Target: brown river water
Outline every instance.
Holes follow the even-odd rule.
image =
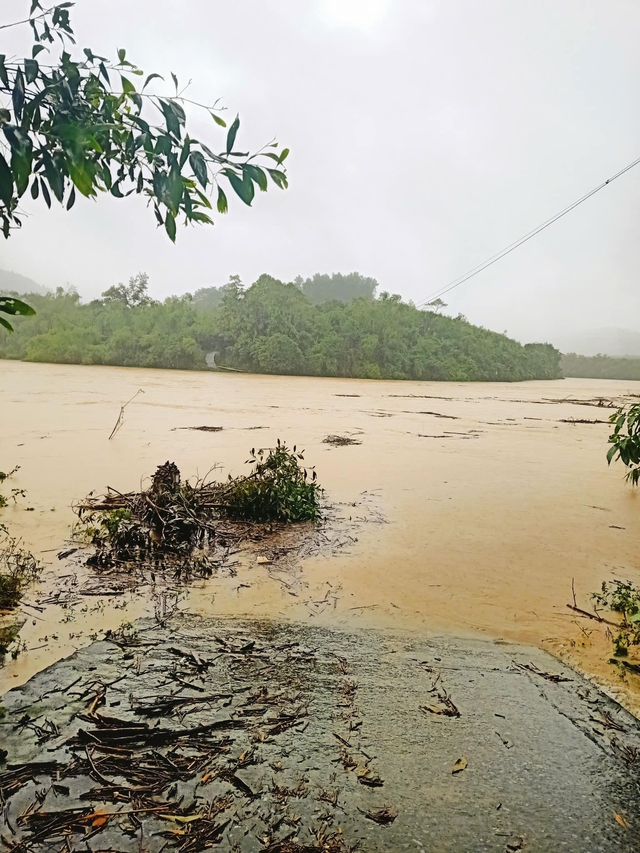
[[[46,564],[42,584],[26,597],[23,653],[0,669],[0,693],[89,641],[97,632],[154,611],[148,593],[108,599],[93,597],[72,612],[53,605],[41,611],[27,606],[46,590],[55,590],[70,567],[55,556],[69,538],[74,518],[70,505],[93,490],[132,490],[161,463],[173,459],[185,476],[204,474],[218,462],[226,473],[241,473],[250,447],[272,446],[278,437],[306,450],[305,461],[314,467],[330,501],[346,504],[364,499],[383,513],[388,523],[361,523],[354,545],[336,555],[310,557],[300,564],[306,595],[295,597],[260,564],[245,565],[234,580],[215,577],[186,589],[179,606],[200,612],[282,618],[348,627],[360,626],[477,636],[538,645],[584,671],[634,711],[640,709],[640,679],[630,675],[624,682],[608,662],[611,646],[601,626],[570,611],[572,578],[579,606],[591,609],[589,594],[613,577],[640,581],[637,541],[640,531],[640,496],[624,483],[622,467],[606,465],[608,424],[563,424],[562,419],[607,420],[608,410],[564,401],[605,397],[618,403],[640,393],[640,382],[577,379],[507,384],[396,382],[35,364],[4,361],[0,368],[1,468],[22,467],[8,485],[27,490],[27,498],[2,511],[1,518]],[[334,448],[322,442],[328,434],[355,435],[362,444]],[[140,389],[144,391],[126,408],[124,422],[112,441],[108,439],[122,405]],[[198,432],[177,428],[204,425],[224,427],[221,432]],[[312,603],[325,600],[330,590],[332,607],[320,607]]]

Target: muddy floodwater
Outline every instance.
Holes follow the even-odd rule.
[[[76,569],[55,556],[66,546],[74,519],[70,505],[93,490],[133,490],[165,460],[175,461],[185,476],[203,474],[219,463],[222,475],[241,473],[250,448],[271,446],[279,438],[303,448],[331,502],[361,519],[355,539],[337,554],[311,557],[300,565],[305,594],[294,595],[262,564],[243,565],[235,578],[212,577],[185,590],[179,606],[202,614],[266,616],[339,627],[373,626],[528,642],[543,647],[591,675],[635,711],[640,705],[635,675],[623,681],[608,662],[611,647],[599,623],[577,617],[566,605],[572,601],[572,579],[579,606],[591,609],[590,594],[612,577],[640,581],[637,544],[640,531],[640,496],[624,483],[621,466],[606,467],[609,409],[584,403],[600,397],[619,403],[640,394],[640,382],[589,380],[495,384],[394,382],[31,364],[4,361],[1,366],[0,397],[1,412],[0,463],[4,471],[18,464],[21,470],[4,486],[25,489],[28,495],[0,516],[46,564],[42,584],[25,598],[22,654],[0,669],[0,690],[12,688],[55,660],[88,643],[98,631],[152,612],[157,603],[146,593],[108,598],[90,596],[76,609],[29,607]],[[140,389],[144,391],[125,410],[123,423],[112,441],[108,439],[122,405]],[[353,437],[361,444],[335,447],[322,442],[330,434]],[[182,429],[199,426],[223,427],[217,432]]]

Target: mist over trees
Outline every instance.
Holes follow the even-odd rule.
[[[612,357],[605,355],[585,356],[574,353],[569,353],[562,356],[561,363],[563,374],[568,377],[585,378],[632,380],[640,380],[640,358],[632,358]]]
[[[156,302],[149,297],[147,276],[141,272],[126,284],[118,284],[105,291],[101,299],[83,304],[76,292],[59,288],[54,294],[29,296],[38,313],[27,321],[17,316],[13,335],[0,330],[0,357],[35,361],[206,370],[205,355],[215,351],[217,365],[250,372],[387,379],[478,381],[510,381],[560,378],[560,353],[549,344],[521,344],[507,337],[470,324],[464,317],[452,318],[402,302],[400,296],[383,293],[374,299],[376,281],[355,274],[312,277],[286,284],[266,274],[245,290],[237,275],[221,288],[213,287]],[[341,279],[352,282],[345,294],[351,301],[324,298]],[[319,303],[315,305],[304,290],[308,281]]]
[[[348,274],[334,273],[330,275],[317,273],[312,277],[304,280],[299,276],[294,282],[302,291],[309,301],[315,305],[332,300],[347,302],[360,298],[372,300],[378,287],[378,282],[373,278],[362,276],[357,271]]]

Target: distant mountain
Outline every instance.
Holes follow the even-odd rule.
[[[571,352],[587,356],[602,354],[614,357],[640,357],[640,332],[619,328],[602,328],[564,334],[560,333],[554,336],[554,343],[562,352],[567,353]]]
[[[14,292],[22,294],[34,293],[42,295],[46,295],[50,290],[38,284],[34,281],[20,274],[0,269],[0,293]]]

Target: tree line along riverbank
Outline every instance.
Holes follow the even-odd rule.
[[[348,293],[357,297],[344,302],[334,298],[336,275],[284,283],[265,274],[245,290],[236,276],[223,288],[209,288],[157,302],[148,297],[146,276],[140,273],[127,284],[109,288],[100,299],[83,303],[76,291],[59,289],[50,295],[30,294],[26,298],[36,311],[36,317],[16,318],[13,334],[0,330],[0,358],[59,363],[92,364],[198,370],[207,368],[206,356],[215,352],[215,365],[249,372],[377,379],[467,381],[514,381],[561,378],[560,352],[549,344],[522,344],[505,336],[471,324],[461,315],[453,319],[434,310],[421,310],[386,292],[374,297],[376,281],[355,275],[344,277]],[[328,279],[327,296],[322,302],[323,278]]]

